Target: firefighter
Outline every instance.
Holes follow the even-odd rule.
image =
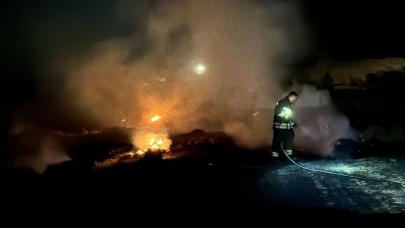
[[[273,129],[272,157],[277,158],[283,153],[281,146],[290,157],[292,155],[292,151],[294,135],[294,129],[296,126],[294,119],[294,115],[291,108],[292,104],[298,99],[298,95],[295,91],[291,91],[288,95],[278,102],[274,110]]]

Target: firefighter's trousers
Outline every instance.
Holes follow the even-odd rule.
[[[273,128],[273,132],[272,151],[272,156],[274,157],[278,157],[281,155],[279,154],[284,155],[284,153],[281,147],[285,150],[286,153],[290,156],[292,155],[293,143],[294,135],[295,137],[294,131],[291,127],[291,129],[285,129]]]

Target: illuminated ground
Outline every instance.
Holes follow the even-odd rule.
[[[376,178],[393,181],[391,182],[384,182],[343,177],[306,171],[288,162],[284,162],[276,166],[267,169],[260,183],[263,195],[267,200],[275,201],[287,206],[303,208],[324,208],[341,209],[345,211],[350,211],[358,213],[398,213],[405,212],[405,161],[401,159],[377,158],[365,158],[354,160],[333,160],[299,161],[304,166],[310,168],[361,176]]]

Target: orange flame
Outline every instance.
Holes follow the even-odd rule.
[[[171,146],[172,142],[168,137],[168,135],[163,133],[158,133],[140,132],[136,132],[136,134],[134,140],[135,145],[142,151],[146,152],[147,151],[156,151],[160,150],[165,151],[169,151]]]
[[[153,135],[149,140],[149,149],[153,151],[162,150],[168,150],[168,145],[166,145],[165,141],[168,142],[168,139],[163,138],[162,135]]]

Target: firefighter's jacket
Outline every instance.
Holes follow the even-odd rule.
[[[274,113],[273,125],[273,129],[293,129],[295,126],[294,115],[291,108],[291,104],[287,96],[278,102],[275,108]]]

